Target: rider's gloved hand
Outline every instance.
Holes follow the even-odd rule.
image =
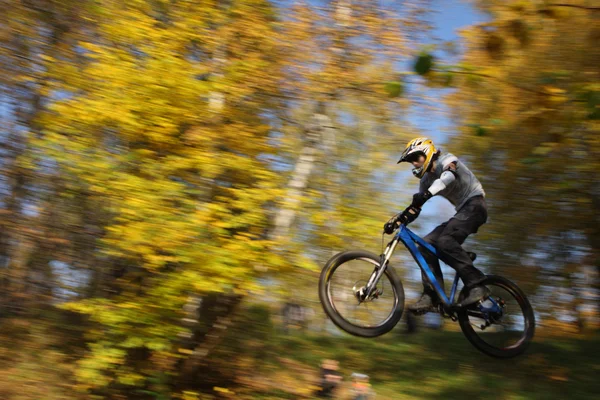
[[[413,206],[414,205],[411,205],[402,212],[399,218],[400,222],[407,225],[413,222],[419,215],[421,211],[421,209]]]
[[[423,206],[424,203],[432,197],[432,195],[428,190],[424,192],[420,192],[413,195],[413,200],[411,205],[419,209]]]
[[[391,234],[397,229],[399,225],[398,222],[400,218],[402,213],[397,213],[399,214],[394,215],[388,222],[384,224],[384,232],[387,234]]]

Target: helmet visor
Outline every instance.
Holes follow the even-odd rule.
[[[418,161],[421,156],[425,156],[425,154],[421,151],[415,151],[405,156],[401,159],[401,163],[403,161],[411,163]]]

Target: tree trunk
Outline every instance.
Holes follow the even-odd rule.
[[[290,228],[294,222],[301,198],[308,185],[309,179],[314,170],[318,154],[321,148],[326,148],[334,144],[333,125],[331,120],[324,112],[320,106],[321,109],[314,114],[311,121],[305,129],[305,142],[287,187],[286,195],[275,217],[274,227],[269,236],[272,240],[277,240],[287,236]]]

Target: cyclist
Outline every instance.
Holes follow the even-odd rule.
[[[442,154],[428,138],[421,137],[410,140],[397,163],[406,162],[413,164],[413,175],[420,179],[419,192],[414,195],[410,206],[390,219],[384,226],[384,231],[391,235],[398,227],[400,223],[409,224],[417,218],[424,203],[435,195],[440,195],[450,201],[456,209],[456,213],[451,219],[437,227],[423,239],[437,249],[440,259],[457,271],[468,291],[467,297],[460,302],[459,306],[466,306],[485,299],[491,292],[482,283],[486,276],[474,266],[470,257],[461,245],[469,235],[477,232],[479,227],[487,221],[487,208],[485,200],[485,193],[480,182],[475,176],[457,157],[450,153]],[[419,300],[414,304],[408,306],[409,310],[415,313],[424,313],[434,310],[439,300],[436,292],[422,272],[424,290]],[[444,288],[443,275],[437,257],[418,246],[432,270],[440,286]]]

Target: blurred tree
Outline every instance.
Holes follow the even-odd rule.
[[[600,37],[598,8],[586,7],[586,2],[571,2],[564,4],[530,1],[485,1],[474,2],[490,16],[490,21],[470,27],[462,31],[466,52],[458,65],[437,68],[434,74],[450,76],[456,89],[448,98],[459,133],[451,139],[451,147],[459,153],[470,155],[471,163],[480,175],[487,193],[490,206],[490,221],[482,233],[492,253],[494,263],[502,273],[528,283],[530,294],[537,284],[576,286],[574,300],[561,303],[576,312],[582,296],[591,283],[591,279],[581,279],[585,265],[596,266],[595,288],[597,292],[600,254],[600,196],[596,175],[600,150],[599,130],[600,51],[597,44]]]
[[[91,335],[91,352],[81,363],[78,376],[83,388],[101,390],[116,385],[145,387],[164,384],[163,374],[171,371],[178,354],[171,344],[183,329],[180,325],[181,310],[190,292],[246,291],[254,285],[255,263],[277,266],[277,258],[267,250],[268,205],[278,194],[278,176],[270,171],[266,157],[275,150],[269,143],[269,125],[264,115],[278,89],[277,47],[272,8],[268,2],[248,0],[225,5],[218,2],[138,2],[134,3],[102,2],[96,32],[78,43],[86,64],[52,88],[63,92],[40,118],[45,130],[35,142],[35,166],[49,159],[53,161],[52,173],[68,187],[58,195],[84,197],[97,206],[93,212],[102,218],[102,233],[96,235],[96,251],[101,262],[93,267],[93,297],[69,304],[67,308],[85,313],[102,328]],[[55,60],[46,73],[64,76],[67,60]],[[224,60],[214,54],[225,54]]]
[[[76,213],[54,201],[53,194],[62,190],[61,182],[48,179],[48,163],[34,174],[28,163],[33,140],[41,135],[44,127],[38,118],[48,105],[59,94],[50,88],[62,79],[61,75],[50,76],[47,72],[49,67],[58,60],[69,64],[71,71],[78,69],[82,60],[76,50],[82,33],[93,28],[89,17],[93,12],[93,2],[47,1],[6,1],[0,2],[0,6],[4,11],[0,17],[0,76],[0,104],[5,124],[2,132],[1,163],[2,170],[1,195],[2,228],[0,234],[0,252],[5,269],[1,282],[2,312],[14,310],[24,311],[45,303],[53,296],[53,290],[60,287],[60,281],[56,280],[48,261],[69,256],[74,263],[87,255],[82,245],[75,254],[68,251],[73,248],[64,244],[76,241],[81,244],[89,243],[89,233],[70,224]],[[61,227],[61,234],[55,229],[57,225]]]
[[[383,223],[398,206],[392,203],[390,195],[398,190],[396,154],[412,132],[404,115],[411,103],[404,90],[405,75],[396,72],[399,65],[408,61],[418,35],[428,28],[422,19],[425,2],[414,2],[386,7],[377,2],[330,1],[321,6],[295,2],[285,14],[284,23],[286,58],[286,80],[283,85],[284,103],[277,115],[281,128],[279,159],[289,171],[287,194],[277,216],[272,234],[284,240],[288,256],[298,269],[277,279],[290,283],[278,286],[285,298],[313,307],[319,307],[314,287],[320,266],[334,253],[349,247],[373,248]]]

